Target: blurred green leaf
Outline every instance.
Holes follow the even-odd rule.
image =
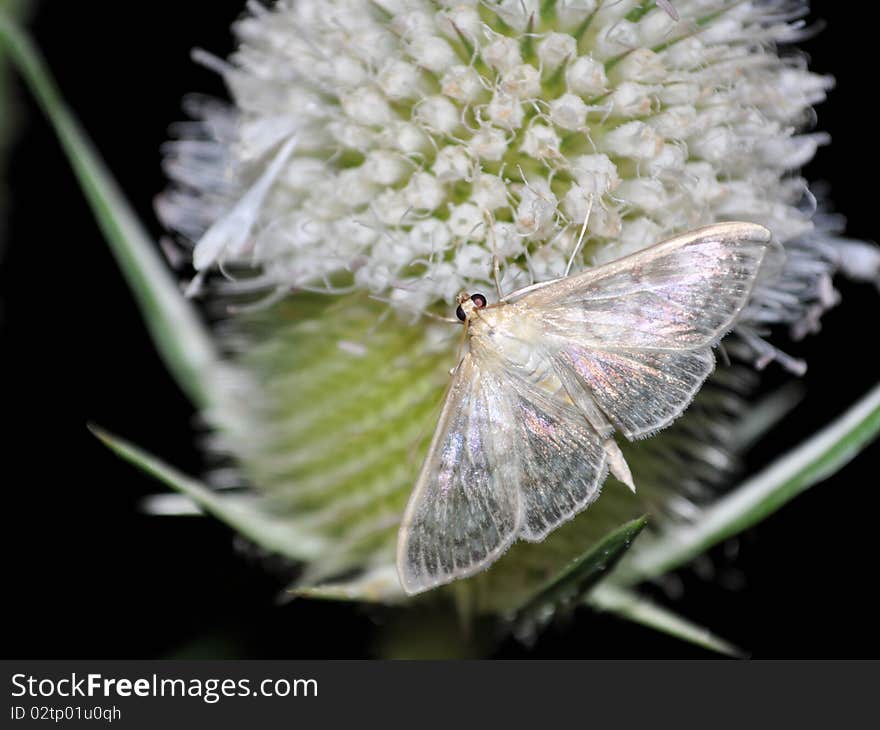
[[[657,577],[688,562],[714,545],[758,523],[803,491],[842,468],[876,437],[880,429],[880,385],[878,385],[834,422],[711,505],[698,518],[687,524],[670,528],[649,543],[640,545],[641,549],[611,578],[617,583],[627,585],[643,579]]]
[[[0,116],[0,252],[2,252],[6,229],[6,209],[8,194],[8,178],[6,167],[8,149],[20,124],[19,105],[15,86],[10,83],[12,75],[9,66],[8,52],[0,44],[0,108],[2,112]],[[30,12],[32,4],[29,0],[0,0],[0,14],[16,19],[20,23],[25,21]]]
[[[717,653],[737,657],[745,656],[744,652],[733,645],[715,636],[708,630],[685,619],[629,590],[611,585],[606,581],[596,586],[587,597],[586,603],[594,608],[614,613],[623,618]]]
[[[10,85],[7,70],[9,55],[5,48],[0,44],[0,99],[2,103],[3,113],[0,117],[0,147],[5,145],[12,127],[14,127],[17,120],[15,100],[12,93],[15,89]],[[15,19],[17,23],[22,23],[29,14],[31,3],[27,0],[0,0],[0,17],[4,16]]]
[[[803,399],[805,395],[805,388],[801,382],[795,380],[783,386],[749,406],[748,410],[734,426],[727,447],[734,453],[743,453],[794,409]]]
[[[576,559],[548,581],[517,611],[514,632],[520,640],[530,642],[536,633],[561,611],[572,607],[583,599],[587,593],[617,562],[631,546],[647,523],[647,518],[643,516],[624,524],[601,539],[584,554]]]
[[[289,522],[277,518],[260,508],[259,502],[252,496],[221,495],[202,483],[180,472],[139,448],[90,424],[89,430],[116,454],[177,491],[189,497],[207,512],[221,520],[244,536],[265,548],[295,560],[300,559],[310,551],[310,546],[304,545],[298,532],[291,529]]]
[[[351,579],[324,583],[317,585],[294,585],[288,589],[287,594],[290,598],[309,598],[318,600],[341,601],[353,601],[391,605],[403,603],[408,599],[401,589],[396,568],[393,564],[385,564],[365,570]]]
[[[195,311],[184,297],[157,252],[156,246],[143,227],[81,128],[64,103],[41,55],[23,30],[0,8],[0,52],[7,54],[22,76],[52,125],[79,181],[83,191],[137,301],[147,326],[162,358],[181,387],[197,405],[204,406],[210,401],[205,381],[206,370],[217,360],[214,345]]]

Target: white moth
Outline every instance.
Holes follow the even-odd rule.
[[[433,439],[404,514],[398,537],[397,566],[402,588],[411,595],[480,572],[492,564],[518,538],[536,542],[594,502],[609,471],[634,490],[631,473],[612,435],[617,430],[630,440],[646,437],[667,426],[684,411],[714,367],[713,347],[731,327],[750,295],[772,235],[764,226],[733,221],[695,230],[583,273],[525,287],[488,306],[484,295],[459,294],[457,315],[467,328],[463,354],[454,372]]]

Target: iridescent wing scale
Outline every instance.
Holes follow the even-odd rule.
[[[749,297],[771,237],[766,227],[745,223],[720,223],[679,236],[601,267],[548,284],[512,301],[519,317],[540,318],[552,365],[576,402],[588,397],[629,440],[645,437],[663,428],[683,412],[715,365],[711,349],[731,327]]]
[[[400,529],[397,559],[399,576],[405,591],[415,593],[475,573],[498,558],[515,541],[521,517],[518,464],[507,457],[517,437],[513,414],[509,409],[509,398],[494,372],[481,371],[474,357],[467,353],[454,372],[445,403],[424,464],[409,501]]]
[[[499,557],[517,538],[538,541],[597,497],[607,469],[601,440],[574,405],[552,397],[516,374],[500,373],[472,353],[467,352],[457,368],[426,459],[411,496],[400,529],[397,560],[401,583],[408,593],[416,593],[481,571]]]

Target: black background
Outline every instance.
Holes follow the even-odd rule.
[[[155,355],[135,307],[51,131],[20,84],[20,129],[8,167],[5,247],[0,264],[2,343],[2,487],[6,545],[4,574],[5,654],[16,657],[369,657],[379,613],[331,603],[274,604],[283,581],[277,565],[253,556],[220,523],[196,518],[149,518],[138,513],[138,499],[159,489],[153,481],[112,455],[85,431],[85,422],[94,421],[197,475],[203,464],[194,440],[193,411]],[[761,657],[880,657],[876,615],[877,447],[737,540],[738,554],[718,548],[709,561],[720,580],[705,579],[694,567],[679,572],[681,596],[663,597],[676,609]],[[229,25],[242,8],[239,0],[131,3],[49,0],[39,6],[31,26],[67,99],[152,233],[159,236],[151,201],[164,185],[157,152],[171,122],[182,118],[179,99],[191,90],[222,94],[220,79],[189,61],[189,49],[196,44],[223,56],[232,49]],[[835,138],[806,171],[811,180],[829,180],[836,208],[848,217],[851,236],[877,238],[876,26],[846,4],[822,0],[809,17],[828,21],[827,30],[804,44],[816,70],[836,74],[839,86],[819,111],[819,125]],[[823,333],[788,349],[810,362],[806,401],[748,457],[757,466],[815,431],[866,392],[877,379],[878,294],[872,287],[839,282],[845,302],[825,317]],[[549,630],[531,651],[511,641],[497,650],[501,657],[666,657],[706,655],[698,650],[645,629],[583,610],[567,625]],[[771,367],[769,381],[780,384],[786,377]]]

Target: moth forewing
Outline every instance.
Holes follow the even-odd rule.
[[[749,223],[723,223],[690,232],[600,267],[530,292],[512,303],[521,317],[541,319],[548,339],[555,342],[553,364],[573,400],[578,403],[582,389],[621,433],[631,440],[646,437],[668,425],[683,412],[715,365],[711,347],[730,329],[753,288],[772,234],[765,228]]]
[[[645,267],[661,262],[668,256],[706,242],[716,242],[720,249],[734,252],[739,248],[754,246],[759,255],[755,261],[745,263],[753,284],[773,234],[762,225],[743,222],[723,222],[701,228],[676,236],[637,252],[571,276],[535,284],[513,292],[504,298],[505,302],[517,303],[538,316],[544,307],[556,307],[571,296],[589,290],[600,282],[616,275],[633,275],[638,272],[641,278]],[[731,313],[730,320],[734,318],[748,297],[748,291],[737,310]],[[607,296],[616,292],[605,292]]]
[[[472,355],[467,351],[455,370],[439,420],[418,479],[408,502],[399,530],[397,548],[398,573],[405,592],[413,594],[480,572],[497,559],[516,539],[521,518],[520,495],[514,463],[504,457],[512,449],[511,429],[512,415],[506,407],[506,397],[490,373],[481,373]]]
[[[765,254],[769,233],[761,227],[744,224],[724,224],[676,238],[609,264],[529,292],[512,303],[521,316],[541,319],[548,337],[574,338],[581,346],[602,350],[628,349],[687,350],[713,345],[731,328],[736,317],[747,301]]]

